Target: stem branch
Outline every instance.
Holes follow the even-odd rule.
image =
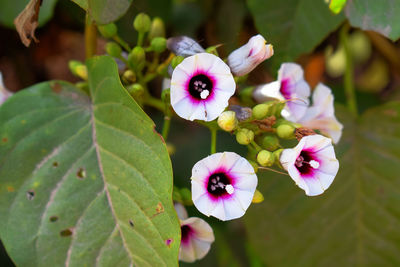
[[[90,58],[96,54],[97,46],[97,29],[95,24],[91,19],[88,13],[87,15],[86,13],[85,35],[85,53],[86,59]]]
[[[217,129],[215,128],[211,128],[210,126],[211,138],[211,152],[210,150],[211,154],[212,154],[216,153],[216,149],[217,135]]]

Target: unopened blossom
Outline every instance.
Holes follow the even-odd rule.
[[[298,186],[305,191],[306,195],[311,196],[321,195],[332,183],[339,169],[339,163],[336,158],[331,139],[320,135],[310,135],[302,138],[296,147],[289,149],[284,149],[280,157],[281,164]]]
[[[252,201],[257,184],[257,177],[255,174],[253,166],[244,158],[233,152],[214,153],[213,154],[201,160],[195,164],[192,170],[192,199],[196,207],[199,211],[207,216],[213,216],[223,221],[235,219],[243,216]]]
[[[282,112],[283,117],[293,122],[298,122],[299,119],[303,117],[309,104],[310,88],[306,81],[304,79],[304,73],[300,65],[293,63],[283,63],[278,72],[278,80],[274,82],[262,85],[255,88],[253,92],[253,96],[257,102],[263,102],[276,99],[286,101],[286,105]]]
[[[189,37],[185,36],[177,36],[179,37],[174,37],[168,38],[167,43],[167,48],[175,54],[175,55],[180,56],[186,57],[205,52],[205,51],[196,41]]]
[[[198,120],[211,121],[217,118],[224,110],[228,105],[228,100],[234,93],[236,88],[236,84],[228,66],[217,56],[207,53],[200,53],[186,58],[174,69],[171,80],[170,94],[172,107],[179,116],[188,120]]]
[[[180,220],[181,230],[181,241],[179,253],[179,260],[186,262],[193,262],[196,260],[202,259],[209,251],[212,243],[214,242],[214,236],[213,231],[209,224],[202,219],[194,217],[188,218],[186,210],[183,205],[177,203],[174,205]]]
[[[233,51],[228,57],[228,64],[231,69],[233,74],[237,76],[242,76],[247,74],[250,72],[265,60],[271,57],[274,53],[272,44],[266,44],[266,40],[259,33],[258,35],[251,37],[247,43],[239,48]]]
[[[322,84],[318,84],[316,88],[314,89],[312,97],[312,105],[307,109],[305,114],[298,122],[305,127],[319,130],[323,134],[328,136],[332,139],[334,143],[338,143],[342,134],[343,125],[336,119],[334,109],[334,98],[330,88]]]
[[[3,77],[1,71],[0,74],[0,105],[4,103],[12,94],[12,93],[5,88],[3,81]]]

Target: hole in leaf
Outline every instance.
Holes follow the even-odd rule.
[[[50,222],[56,222],[58,219],[58,217],[56,216],[52,216],[49,218]]]
[[[129,220],[129,223],[131,227],[134,227],[134,224],[132,220]]]
[[[86,170],[83,168],[79,168],[76,174],[79,179],[84,179],[86,176]]]
[[[26,194],[28,200],[33,200],[35,196],[35,192],[32,190],[28,190]]]
[[[73,233],[71,229],[65,229],[61,231],[60,234],[62,237],[67,237],[72,235],[72,233]]]
[[[53,164],[53,167],[58,167],[59,165],[59,163],[57,162],[53,162],[52,166]]]

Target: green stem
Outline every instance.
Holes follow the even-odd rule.
[[[128,44],[129,43],[127,43],[117,35],[113,37],[114,42],[115,41],[120,45],[128,52],[132,51],[131,50],[131,49]]]
[[[150,96],[146,97],[146,98],[144,102],[146,106],[147,105],[155,108],[163,112],[164,112],[165,109],[164,104],[162,101],[156,98]]]
[[[86,14],[85,33],[85,55],[86,59],[90,58],[96,54],[97,46],[97,29],[95,24],[91,19],[88,13]]]
[[[170,127],[171,121],[171,117],[169,115],[165,115],[164,120],[164,122],[162,131],[162,135],[165,141],[167,140],[168,135]]]
[[[216,149],[217,135],[217,129],[215,128],[209,128],[211,133],[211,152],[210,150],[211,154],[212,154],[216,153]]]
[[[354,116],[358,115],[357,101],[356,98],[354,84],[354,67],[351,53],[350,48],[348,42],[348,33],[350,26],[346,23],[342,28],[340,32],[340,40],[345,52],[346,62],[346,67],[344,77],[344,88],[347,102],[347,106],[349,110]]]
[[[254,147],[257,152],[261,151],[262,149],[254,140],[253,141],[252,140],[250,144]]]
[[[137,46],[141,46],[143,45],[144,35],[146,35],[142,32],[140,32],[139,31],[138,36]]]

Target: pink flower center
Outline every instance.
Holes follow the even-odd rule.
[[[181,228],[181,242],[185,244],[189,243],[191,237],[194,233],[194,230],[188,225],[182,225]]]
[[[305,175],[312,174],[315,168],[316,170],[319,166],[319,161],[316,160],[313,152],[305,150],[303,150],[297,158],[295,162],[295,165],[298,170],[302,175]]]
[[[190,79],[188,86],[188,90],[190,95],[194,98],[199,100],[203,100],[207,98],[211,93],[213,88],[213,83],[212,81],[207,75],[203,74],[197,74]]]
[[[291,95],[290,80],[288,79],[283,79],[281,82],[281,84],[280,91],[282,95],[286,100],[291,99]]]
[[[207,189],[210,194],[216,197],[220,197],[226,195],[228,195],[232,193],[232,184],[231,180],[225,173],[219,172],[211,175],[210,175],[207,186]]]

